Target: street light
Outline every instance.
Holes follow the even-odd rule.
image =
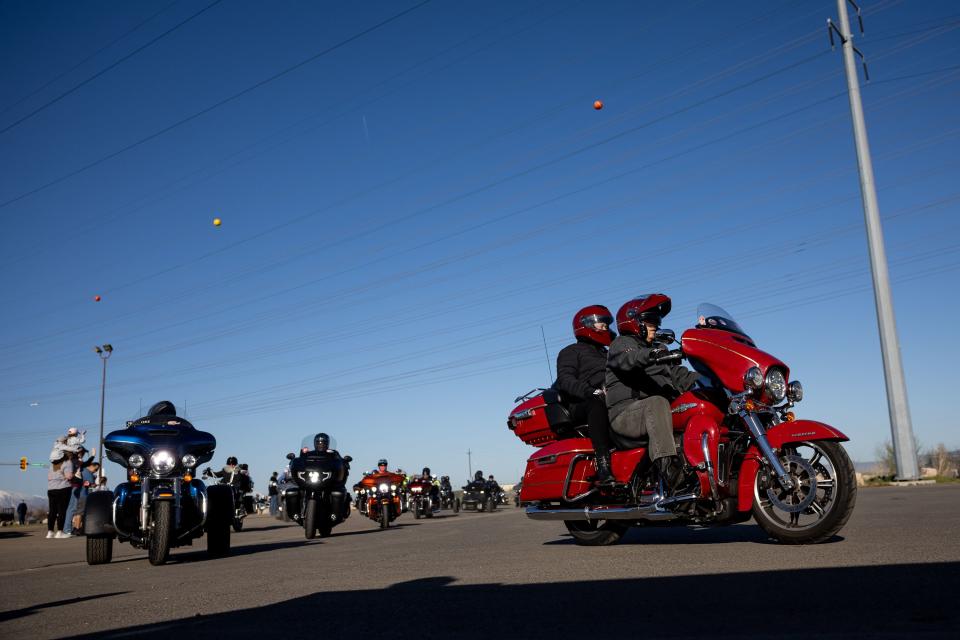
[[[103,477],[103,464],[102,460],[103,456],[104,424],[105,391],[106,375],[106,362],[112,354],[113,348],[111,344],[105,344],[101,346],[95,346],[94,350],[102,361],[103,365],[101,397],[101,407],[100,424],[99,441],[97,453],[98,457],[98,480]]]

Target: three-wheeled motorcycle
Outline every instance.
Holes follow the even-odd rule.
[[[464,510],[474,510],[480,512],[486,511],[491,512],[495,511],[498,503],[497,497],[490,491],[487,481],[483,480],[473,480],[463,487],[463,492],[460,506]]]
[[[114,491],[92,492],[87,498],[84,515],[87,563],[93,565],[111,562],[114,539],[147,550],[150,564],[161,565],[168,559],[170,548],[190,544],[207,533],[207,552],[212,558],[227,555],[230,549],[230,531],[233,514],[233,495],[228,486],[207,486],[195,476],[197,465],[210,460],[217,442],[211,434],[196,429],[187,420],[173,416],[144,418],[128,423],[128,428],[108,433],[103,442],[108,458],[127,469],[127,481],[119,484]]]

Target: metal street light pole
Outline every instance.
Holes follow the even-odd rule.
[[[94,350],[98,355],[102,361],[102,372],[101,403],[99,440],[97,453],[98,457],[98,480],[103,477],[103,452],[104,430],[105,395],[106,373],[106,364],[113,351],[113,346],[109,344],[105,344],[101,346],[95,346]]]
[[[472,467],[472,460],[471,458],[472,452],[468,449],[467,453],[468,457],[468,482],[472,480],[473,476]]]
[[[877,314],[888,406],[898,479],[911,480],[919,478],[919,470],[896,327],[883,237],[869,146],[854,55],[861,52],[854,47],[847,10],[848,1],[856,9],[859,17],[859,7],[850,0],[837,0],[839,23],[839,35],[841,40],[860,175],[861,188]],[[828,30],[836,27],[828,23]]]

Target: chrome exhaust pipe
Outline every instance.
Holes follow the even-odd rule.
[[[667,501],[661,501],[653,504],[633,507],[604,506],[598,505],[593,507],[545,509],[532,505],[527,507],[526,512],[527,516],[536,520],[584,520],[588,521],[597,520],[636,520],[659,521],[672,520],[678,516],[674,512],[662,510],[661,506]],[[679,502],[683,495],[676,498],[671,498],[669,503]]]

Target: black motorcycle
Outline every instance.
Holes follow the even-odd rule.
[[[207,552],[212,557],[226,556],[230,549],[230,528],[233,510],[233,496],[228,486],[207,486],[194,476],[197,465],[212,459],[216,441],[211,434],[195,429],[187,420],[166,415],[162,418],[145,418],[129,423],[127,428],[109,433],[103,442],[108,458],[127,469],[128,481],[118,485],[114,491],[98,491],[88,495],[84,512],[87,562],[92,565],[110,563],[114,538],[148,551],[150,564],[159,565],[166,561],[171,547],[191,545],[193,540],[207,534]]]
[[[458,513],[460,509],[460,500],[458,500],[453,489],[449,484],[441,484],[439,493],[440,495],[440,505],[441,509],[452,509],[454,513]]]
[[[343,522],[350,515],[350,498],[344,487],[349,471],[350,456],[341,456],[335,449],[335,442],[330,441],[330,450],[321,453],[312,449],[313,435],[309,439],[311,449],[299,456],[291,453],[287,456],[290,461],[290,473],[293,484],[286,485],[282,491],[285,511],[304,528],[306,539],[312,539],[319,533],[320,537],[329,537],[334,526]]]
[[[472,481],[463,487],[463,495],[461,503],[461,507],[465,510],[475,510],[480,512],[487,511],[491,512],[496,510],[498,501],[496,496],[490,492],[486,481]]]
[[[232,528],[236,532],[241,532],[245,517],[255,512],[254,499],[250,493],[253,487],[253,481],[238,468],[234,475],[225,476],[219,479],[218,486],[228,486],[232,492],[233,506]],[[203,478],[211,478],[215,477],[211,469],[207,468],[203,473]]]

